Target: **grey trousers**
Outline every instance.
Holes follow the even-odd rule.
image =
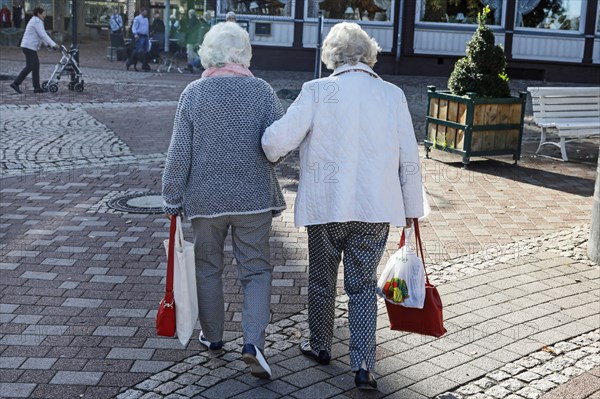
[[[197,288],[198,294],[199,318],[203,334],[211,343],[222,340],[224,329],[224,299],[222,277],[224,265],[224,244],[230,225],[232,230],[233,252],[239,267],[239,278],[242,286],[244,297],[241,322],[245,344],[253,344],[264,350],[265,330],[270,320],[270,306],[272,271],[273,267],[270,263],[269,239],[272,220],[272,211],[247,215],[229,215],[212,218],[196,218],[192,220],[194,240]]]
[[[321,350],[331,351],[335,311],[335,301],[338,270],[343,252],[344,276],[344,287],[349,299],[348,313],[350,335],[349,350],[352,371],[357,371],[364,360],[368,370],[373,370],[375,361],[375,340],[377,311],[376,286],[376,270],[384,251],[389,231],[389,223],[344,222],[308,226],[309,268],[308,309],[308,318],[310,333],[310,347],[318,353]]]

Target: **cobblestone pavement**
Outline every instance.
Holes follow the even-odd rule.
[[[533,399],[576,376],[600,366],[600,331],[598,327],[597,301],[600,276],[598,267],[584,264],[564,255],[579,256],[575,253],[564,252],[563,247],[578,248],[581,244],[578,238],[589,232],[583,227],[538,240],[536,245],[527,245],[530,251],[513,254],[481,270],[472,269],[459,278],[451,273],[451,268],[462,268],[462,260],[453,261],[445,270],[432,272],[432,280],[446,280],[439,288],[445,304],[444,314],[449,334],[439,339],[389,332],[384,306],[380,303],[377,339],[379,346],[376,370],[379,376],[379,394],[368,397],[413,398],[467,398],[503,398],[513,392],[511,399],[529,398]],[[251,380],[239,359],[240,339],[226,345],[227,353],[220,357],[212,357],[204,352],[153,376],[121,394],[118,398],[244,397],[251,398],[274,397],[312,398],[319,397],[357,397],[358,393],[350,388],[353,380],[348,376],[347,341],[349,334],[346,321],[347,297],[341,294],[337,302],[338,321],[334,329],[333,366],[315,366],[299,354],[296,344],[307,335],[306,311],[275,323],[267,339],[271,344],[266,352],[274,364],[274,382]],[[484,262],[487,254],[472,254],[473,260]],[[441,393],[452,387],[461,387],[454,393]],[[229,376],[225,383],[221,378],[222,374]],[[568,342],[561,341],[576,336]],[[553,299],[555,292],[561,295]]]
[[[0,84],[0,113],[3,139],[0,143],[0,275],[0,397],[66,398],[255,397],[363,397],[353,387],[348,365],[347,297],[340,291],[332,367],[315,366],[298,354],[297,343],[306,334],[307,252],[305,231],[294,227],[292,209],[299,173],[296,153],[278,167],[289,209],[273,222],[272,258],[275,268],[267,353],[276,375],[271,383],[252,379],[239,360],[241,296],[228,240],[225,272],[227,352],[218,358],[208,356],[196,339],[183,349],[176,340],[155,337],[154,320],[166,269],[162,240],[167,236],[167,220],[157,215],[125,214],[108,209],[106,201],[124,193],[158,191],[177,97],[194,75],[136,73],[85,66],[90,86],[88,97],[8,94],[7,83]],[[502,387],[524,398],[552,394],[572,385],[588,389],[597,373],[597,347],[600,318],[597,307],[600,270],[585,258],[599,142],[587,141],[568,147],[574,162],[564,163],[533,156],[538,132],[528,119],[523,158],[516,168],[501,160],[474,162],[466,172],[452,155],[434,151],[432,159],[423,161],[424,182],[433,211],[423,227],[429,269],[443,296],[448,335],[438,340],[389,331],[384,308],[379,309],[377,367],[380,391],[367,397],[432,398],[439,395],[470,395],[474,398],[504,398]],[[422,135],[426,84],[444,85],[439,77],[387,77],[404,88],[418,134]],[[258,71],[277,91],[287,105],[310,74]],[[23,63],[1,57],[0,66],[8,75],[20,69]],[[516,364],[526,368],[505,379],[492,379]],[[535,368],[559,363],[566,366],[547,375]],[[395,230],[390,236],[386,258],[394,251],[399,235]],[[462,392],[486,377],[489,381],[477,392]],[[552,359],[536,358],[540,352],[551,354]]]

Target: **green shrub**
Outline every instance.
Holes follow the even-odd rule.
[[[451,92],[456,95],[464,95],[468,92],[474,92],[479,97],[490,97],[494,98],[509,97],[510,93],[508,78],[505,73],[506,61],[503,49],[500,45],[495,45],[495,38],[493,32],[486,26],[485,22],[490,9],[487,5],[478,16],[479,25],[471,40],[467,43],[466,56],[457,61],[448,81],[448,86]]]

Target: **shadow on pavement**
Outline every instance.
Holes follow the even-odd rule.
[[[539,169],[527,163],[514,165],[511,163],[491,159],[483,161],[474,161],[469,164],[469,170],[475,172],[502,179],[508,179],[512,181],[533,185],[576,195],[587,197],[593,196],[595,180],[591,179],[585,178],[577,174],[565,174],[562,168],[556,171]],[[462,168],[462,163],[454,162],[446,165],[458,168]],[[588,168],[588,166],[581,164],[574,167]]]

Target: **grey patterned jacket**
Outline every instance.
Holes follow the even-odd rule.
[[[267,159],[261,147],[261,138],[266,128],[284,114],[280,102],[270,85],[263,80],[253,77],[226,77],[202,78],[189,84],[181,95],[175,117],[173,133],[168,151],[163,178],[164,211],[168,214],[177,214],[182,208],[188,218],[261,213],[269,210],[276,214],[285,209],[285,202],[272,164]]]

